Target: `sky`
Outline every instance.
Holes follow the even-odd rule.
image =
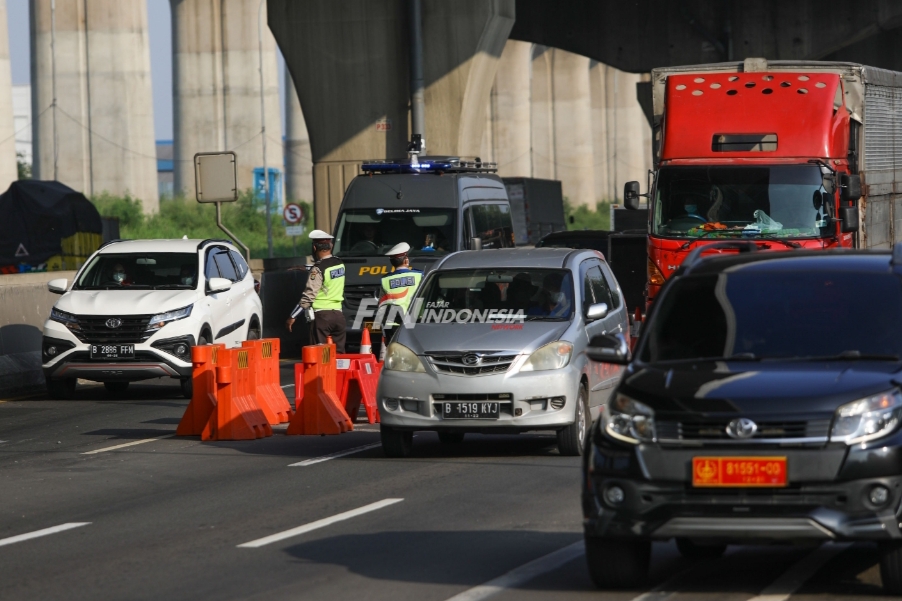
[[[153,93],[155,136],[156,140],[172,140],[172,59],[170,7],[169,0],[146,0],[148,12],[149,37]],[[30,84],[29,0],[6,0],[7,4],[12,78],[13,84]],[[279,68],[280,88],[284,93],[284,60],[279,53]],[[284,100],[280,105],[284,114]],[[283,115],[283,134],[285,120]]]

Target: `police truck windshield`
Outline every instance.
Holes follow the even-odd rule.
[[[334,252],[339,257],[382,257],[387,251],[400,242],[406,242],[411,246],[409,256],[435,256],[444,255],[454,250],[455,228],[455,210],[445,209],[394,208],[390,209],[351,209],[343,212],[337,229]]]
[[[835,212],[833,197],[824,190],[821,169],[816,165],[786,165],[782,166],[743,166],[665,167],[660,170],[654,202],[653,234],[670,237],[734,238],[739,237],[819,237],[831,234]]]

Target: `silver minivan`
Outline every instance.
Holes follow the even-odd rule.
[[[514,433],[539,430],[556,430],[561,455],[580,455],[591,420],[597,417],[622,372],[620,367],[590,362],[584,352],[590,338],[602,334],[628,336],[628,318],[621,290],[603,256],[595,250],[545,249],[506,249],[456,252],[442,259],[423,281],[401,328],[388,348],[377,394],[381,417],[381,441],[387,457],[409,456],[414,431],[436,431],[442,444],[459,444],[467,433]]]

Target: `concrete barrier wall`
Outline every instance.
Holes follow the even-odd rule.
[[[6,275],[0,276],[0,399],[40,390],[45,385],[41,369],[41,342],[43,325],[58,297],[47,290],[47,282],[53,279],[66,278],[71,282],[75,275],[75,271]]]

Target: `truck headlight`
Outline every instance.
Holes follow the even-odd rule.
[[[392,342],[389,346],[387,350],[384,364],[384,368],[388,370],[406,372],[426,372],[422,362],[416,354],[407,347],[396,342]]]
[[[540,371],[553,370],[562,368],[568,365],[573,349],[573,345],[569,343],[561,341],[556,341],[543,346],[532,353],[520,369],[521,372]]]
[[[842,441],[849,445],[864,442],[885,436],[895,430],[899,424],[902,416],[902,394],[896,389],[861,399],[844,405],[838,408],[831,434],[831,441]]]
[[[169,322],[182,319],[190,316],[194,304],[185,307],[164,313],[158,314],[153,316],[148,323],[148,329],[156,329],[161,328]]]
[[[633,444],[638,444],[642,442],[652,442],[656,439],[654,413],[651,408],[622,394],[618,393],[611,402],[604,406],[602,410],[603,427],[606,433],[613,438]]]

